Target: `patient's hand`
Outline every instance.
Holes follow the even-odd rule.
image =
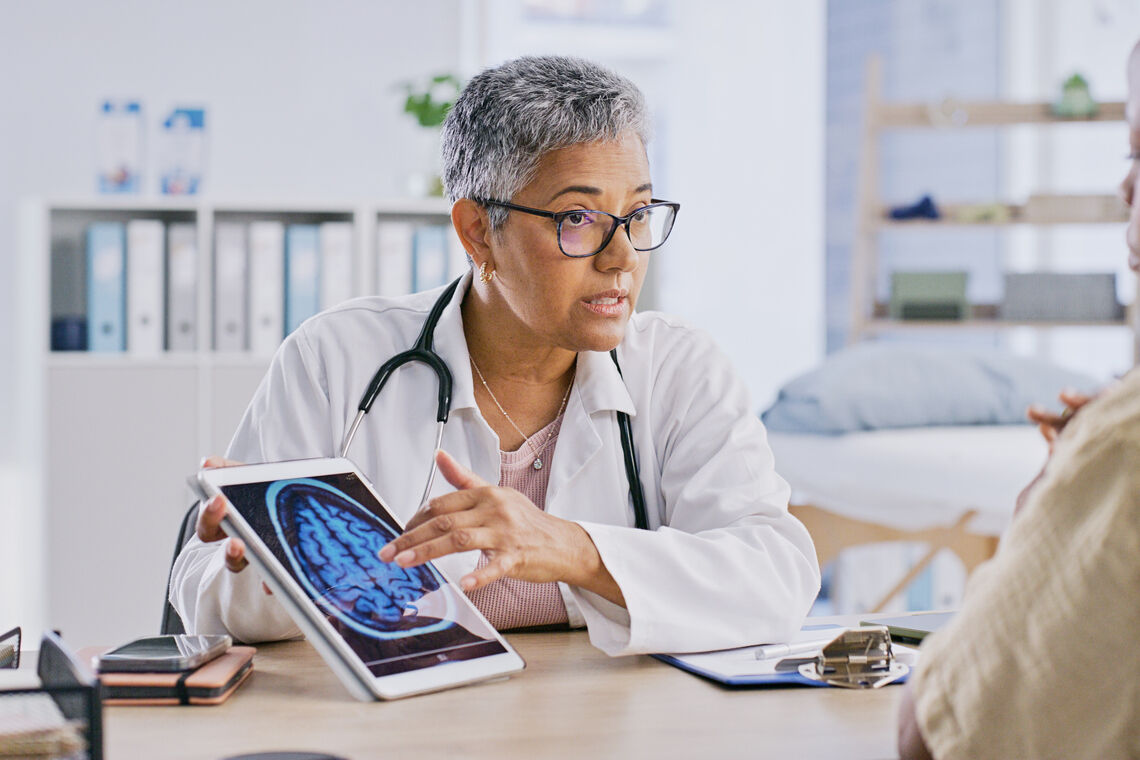
[[[1057,437],[1076,413],[1080,409],[1096,397],[1093,395],[1088,395],[1069,390],[1060,392],[1059,397],[1066,408],[1058,415],[1037,406],[1030,406],[1027,412],[1028,419],[1037,424],[1042,435],[1049,445],[1050,454],[1052,453],[1053,445]]]
[[[1079,410],[1095,398],[1095,395],[1088,395],[1065,389],[1058,396],[1066,408],[1060,413],[1056,414],[1036,406],[1031,406],[1026,413],[1029,420],[1038,424],[1039,430],[1049,445],[1049,454],[1052,455],[1054,444],[1058,436]],[[1016,500],[1014,517],[1020,512],[1035,485],[1040,481],[1045,471],[1044,466],[1036,477],[1020,492]]]

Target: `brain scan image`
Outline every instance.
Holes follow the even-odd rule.
[[[407,568],[379,560],[378,551],[397,536],[393,529],[354,499],[328,483],[313,479],[293,479],[274,482],[266,492],[265,499],[271,523],[296,577],[327,614],[360,633],[375,639],[395,639],[443,630],[453,625],[455,600],[441,575],[429,565]]]

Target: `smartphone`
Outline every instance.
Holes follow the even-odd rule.
[[[143,637],[100,655],[97,660],[97,669],[101,672],[175,672],[191,670],[225,653],[233,643],[230,635],[197,635],[181,634]]]

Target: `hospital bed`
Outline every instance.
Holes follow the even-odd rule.
[[[1033,479],[1045,461],[1048,447],[1032,425],[967,425],[875,430],[834,435],[771,432],[769,438],[778,471],[793,487],[791,512],[805,524],[814,540],[821,568],[837,558],[846,549],[884,542],[916,542],[926,545],[925,553],[870,606],[869,611],[879,611],[922,574],[944,548],[960,558],[967,574],[995,552],[999,537],[1009,523],[1018,493]]]

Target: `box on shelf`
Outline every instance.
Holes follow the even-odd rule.
[[[1029,223],[1050,223],[1059,220],[1070,222],[1079,222],[1084,221],[1093,223],[1117,220],[1122,222],[1127,220],[1127,209],[1121,200],[1113,195],[1079,195],[1031,194],[1025,203],[1022,221]]]
[[[963,320],[969,316],[970,310],[966,295],[967,271],[894,271],[891,276],[891,290],[889,314],[892,319],[915,320]]]
[[[1004,294],[999,313],[1001,318],[1008,321],[1086,321],[1091,322],[1122,320],[1124,309],[1117,301],[1115,273],[1057,273],[1031,272],[1026,273],[1006,273]]]

